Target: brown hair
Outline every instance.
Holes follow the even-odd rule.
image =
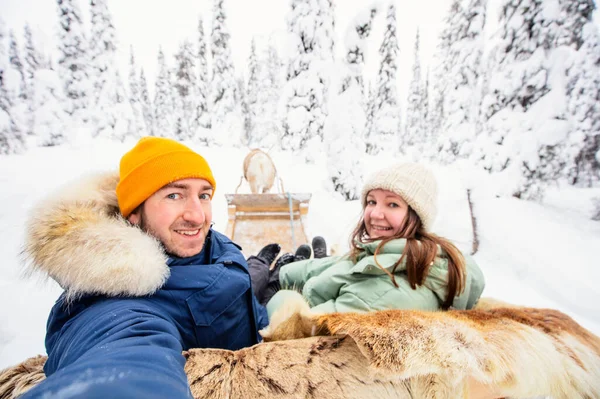
[[[465,261],[464,257],[458,248],[448,240],[425,230],[419,217],[410,206],[407,214],[398,233],[393,236],[383,239],[374,252],[375,262],[391,279],[395,287],[399,287],[393,273],[405,258],[408,280],[412,289],[423,284],[431,266],[435,260],[438,252],[438,246],[442,248],[442,257],[446,257],[448,264],[448,294],[442,305],[443,310],[451,307],[455,296],[463,292],[465,285]],[[385,244],[392,240],[406,238],[406,245],[401,257],[394,265],[391,272],[383,268],[377,261],[377,256]],[[356,244],[377,241],[368,237],[363,215],[360,219],[350,238],[351,251],[350,256],[355,263],[359,254],[365,250]]]

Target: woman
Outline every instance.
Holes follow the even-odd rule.
[[[484,278],[479,268],[470,258],[466,257],[448,240],[433,234],[430,230],[437,212],[437,183],[432,172],[418,163],[402,163],[378,171],[368,179],[362,191],[363,213],[351,236],[351,252],[345,256],[314,259],[291,263],[282,267],[280,271],[280,286],[300,290],[314,312],[320,313],[366,311],[393,309],[439,310],[452,308],[469,309],[475,305],[484,288]],[[281,290],[268,302],[267,309],[270,315],[290,296],[299,294],[292,290]]]

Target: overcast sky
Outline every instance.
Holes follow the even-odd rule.
[[[186,38],[195,39],[199,15],[203,16],[205,23],[205,33],[209,36],[213,1],[209,0],[173,0],[167,1],[129,0],[108,0],[108,5],[113,17],[118,35],[121,67],[126,68],[130,45],[133,45],[139,65],[143,66],[151,82],[155,74],[158,49],[162,45],[168,60],[171,59],[179,43]],[[271,33],[280,38],[284,35],[286,26],[285,17],[289,8],[289,0],[225,0],[228,28],[231,34],[231,46],[236,68],[243,68],[247,63],[250,41],[253,36],[265,38]],[[420,25],[423,56],[426,60],[432,53],[443,16],[448,8],[449,0],[424,0],[417,2],[397,2],[397,17],[400,51],[400,74],[410,71],[416,27]],[[0,15],[8,27],[15,30],[21,40],[23,27],[27,21],[32,27],[40,42],[44,43],[48,54],[55,49],[58,10],[55,0],[0,0]],[[336,21],[336,32],[339,38],[338,48],[343,49],[341,40],[350,20],[358,12],[371,4],[373,0],[337,0],[335,5]],[[89,21],[88,0],[78,0],[85,19]],[[378,45],[374,43],[370,51],[376,55]]]

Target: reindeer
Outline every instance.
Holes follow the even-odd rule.
[[[260,194],[267,193],[273,186],[276,174],[276,169],[272,160],[268,154],[259,149],[253,149],[245,158],[243,164],[244,178],[248,181],[252,194]],[[241,185],[242,181],[240,178],[240,183],[236,189]]]

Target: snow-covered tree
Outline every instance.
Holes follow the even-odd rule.
[[[9,34],[9,64],[14,70],[18,72],[20,78],[19,91],[18,95],[22,99],[26,100],[27,96],[26,82],[25,75],[25,69],[20,52],[20,49],[17,41],[16,36],[12,29]]]
[[[330,97],[329,112],[325,123],[324,134],[328,157],[327,164],[329,178],[335,190],[346,200],[354,200],[359,197],[363,179],[363,166],[362,159],[366,151],[364,136],[366,117],[366,111],[363,76],[363,69],[365,62],[367,40],[372,30],[372,23],[378,11],[378,4],[375,3],[357,13],[353,20],[349,25],[344,38],[345,54],[342,64],[335,67],[338,72],[339,79],[333,87],[337,89]]]
[[[158,55],[158,74],[155,83],[154,112],[154,135],[161,137],[173,137],[175,129],[174,108],[172,92],[172,80],[170,71],[166,63],[162,48]]]
[[[568,72],[567,97],[568,114],[572,125],[572,129],[565,144],[566,163],[564,171],[569,183],[584,186],[600,185],[600,36],[598,28],[590,19],[581,29],[581,46],[577,52],[573,65]]]
[[[183,140],[190,140],[195,139],[196,131],[199,126],[199,119],[197,101],[197,95],[198,91],[197,82],[197,69],[195,64],[196,54],[194,47],[190,41],[185,40],[180,46],[178,51],[175,56],[175,63],[174,84],[175,92],[174,99],[176,118],[180,130],[175,132],[177,138]]]
[[[386,19],[386,28],[383,40],[379,50],[381,60],[377,78],[375,93],[368,125],[370,129],[367,133],[367,151],[371,154],[376,154],[385,149],[396,149],[400,132],[400,110],[397,91],[397,57],[398,51],[396,24],[396,7],[392,2],[388,7]]]
[[[249,141],[251,130],[252,123],[251,116],[251,111],[249,106],[248,101],[246,90],[246,85],[243,77],[238,77],[237,82],[241,116],[243,123],[243,131],[241,141],[244,146],[249,146]]]
[[[155,136],[154,115],[154,111],[153,106],[151,102],[150,97],[147,81],[144,72],[143,67],[140,72],[139,89],[140,87],[140,102],[142,110],[143,119],[145,123],[147,135]]]
[[[254,37],[251,41],[251,47],[248,62],[248,77],[245,100],[244,106],[248,107],[244,125],[245,129],[246,143],[251,147],[255,147],[259,145],[258,140],[254,140],[255,133],[260,137],[260,132],[254,130],[255,121],[259,116],[262,111],[258,101],[259,93],[262,87],[260,87],[261,73],[260,67],[258,63],[256,51],[256,42]]]
[[[58,68],[59,74],[62,78],[67,100],[65,110],[72,118],[72,123],[87,122],[89,118],[87,113],[90,99],[93,88],[90,84],[89,71],[88,43],[84,33],[84,26],[80,10],[77,4],[77,0],[57,0],[60,27],[59,32],[59,53]]]
[[[39,134],[38,132],[33,129],[35,108],[33,103],[34,91],[34,78],[35,72],[41,69],[49,68],[43,54],[37,49],[30,26],[27,23],[24,28],[25,51],[24,58],[24,71],[25,79],[26,95],[29,112],[27,120],[27,132],[30,134],[34,133]]]
[[[0,108],[0,155],[16,153],[23,151],[25,145],[23,135],[16,127],[11,115],[2,108]]]
[[[413,72],[408,94],[406,116],[406,129],[400,140],[400,148],[405,149],[415,155],[417,154],[421,155],[427,142],[429,141],[427,124],[425,98],[425,84],[421,73],[420,50],[419,52],[420,42],[419,30],[415,37]]]
[[[585,39],[582,33],[585,27],[592,19],[592,15],[596,7],[594,0],[560,0],[560,15],[556,22],[561,26],[556,36],[556,46],[565,45],[578,49],[582,46]]]
[[[127,92],[126,92],[124,82],[120,75],[119,71],[115,68],[116,91],[114,93],[114,98],[110,100],[114,105],[114,110],[110,120],[110,126],[113,132],[113,137],[122,142],[129,138],[137,139],[144,133],[137,130],[138,126],[136,124]]]
[[[9,62],[7,72],[7,96],[10,104],[9,113],[16,129],[19,133],[29,134],[31,131],[29,101],[27,97],[27,86],[25,76],[25,69],[21,55],[20,46],[18,45],[15,33],[11,30],[9,34],[9,51],[8,49]]]
[[[430,85],[430,75],[429,68],[428,66],[426,73],[423,94],[423,101],[424,123],[428,131],[428,138],[430,139],[434,138],[431,132],[430,119],[430,103],[429,99],[430,93],[429,95]]]
[[[141,102],[141,97],[140,82],[138,78],[134,52],[131,45],[130,50],[129,77],[129,100],[133,114],[132,117],[133,122],[132,133],[136,136],[143,136],[147,134],[147,130],[143,113],[143,106]]]
[[[600,221],[600,198],[594,198],[593,203],[594,201],[594,210],[591,219],[595,221]]]
[[[284,131],[281,143],[283,149],[299,150],[323,142],[323,127],[327,113],[326,99],[334,48],[333,31],[334,25],[332,5],[331,0],[291,0],[291,9],[288,15],[288,30],[291,42],[289,46],[291,53],[286,85],[283,92],[284,102],[283,126]]]
[[[15,102],[18,98],[20,88],[21,78],[18,72],[10,65],[8,52],[5,43],[6,33],[4,23],[0,18],[0,155],[7,154],[17,153],[23,150],[25,146],[23,134],[14,118],[13,109]]]
[[[329,106],[329,113],[324,127],[326,140],[328,177],[332,184],[335,191],[339,193],[345,200],[355,200],[359,198],[363,180],[363,160],[366,150],[365,143],[362,136],[365,123],[365,113],[360,103],[354,99],[361,96],[360,87],[353,84],[342,93],[333,96]]]
[[[222,144],[240,145],[243,127],[243,122],[239,110],[237,87],[229,42],[230,36],[226,23],[226,14],[223,6],[224,0],[214,0],[213,11],[213,19],[211,39],[212,67],[211,98],[210,105],[213,131],[217,133],[216,142]]]
[[[206,40],[204,30],[202,17],[200,16],[198,26],[198,48],[197,61],[198,67],[197,98],[197,123],[200,128],[197,135],[197,140],[206,144],[208,144],[208,138],[203,129],[211,129],[211,119],[208,107],[209,99],[209,79],[207,61],[207,57]]]
[[[15,115],[19,116],[19,100],[18,96],[20,87],[21,77],[17,71],[6,63],[6,67],[2,72],[2,78],[0,86],[0,154],[6,154],[19,153],[25,148],[24,133],[20,126],[20,121]]]
[[[598,56],[589,53],[581,57],[584,52],[584,18],[591,22],[591,1],[546,2],[541,0],[505,0],[501,12],[498,44],[491,51],[490,63],[492,67],[487,73],[482,109],[483,133],[477,137],[476,147],[480,164],[488,170],[511,176],[511,180],[518,182],[511,190],[516,197],[540,199],[546,186],[567,174],[572,183],[588,185],[598,180],[593,171],[597,164],[597,134],[588,128],[597,117],[597,94]],[[590,91],[584,87],[594,87]]]
[[[255,50],[255,54],[250,56],[255,60],[249,60],[249,74],[247,88],[247,99],[251,118],[251,129],[248,139],[248,147],[270,148],[278,144],[282,133],[282,129],[278,112],[279,101],[284,78],[282,64],[275,45],[270,40],[261,50]]]
[[[106,0],[91,0],[90,6],[91,16],[91,34],[89,51],[91,66],[90,76],[94,89],[94,107],[92,111],[94,126],[94,135],[102,135],[106,137],[116,136],[123,137],[122,132],[110,132],[110,126],[116,126],[115,119],[117,114],[122,115],[122,110],[115,109],[124,107],[116,104],[116,99],[121,95],[119,91],[123,89],[117,84],[118,74],[116,59],[117,47],[116,31]]]
[[[435,84],[436,100],[434,104],[433,117],[434,133],[437,137],[438,159],[445,163],[450,163],[457,159],[466,157],[471,153],[477,125],[481,98],[481,60],[484,48],[484,38],[483,31],[486,19],[486,2],[482,0],[454,0],[447,15],[441,32],[437,56],[439,62],[434,73],[436,78]]]
[[[32,89],[33,129],[35,133],[37,144],[41,146],[52,146],[59,145],[65,142],[66,138],[65,132],[66,128],[66,123],[68,116],[63,107],[65,99],[62,83],[57,71],[46,68],[40,68],[34,72],[32,79]]]
[[[557,16],[552,13],[555,5],[539,0],[505,0],[500,15],[500,38],[490,53],[491,70],[487,70],[482,105],[483,133],[478,136],[475,149],[480,164],[491,172],[501,172],[510,176],[515,185],[512,189],[512,194],[521,198],[540,198],[545,183],[556,179],[564,165],[557,151],[559,144],[568,132],[564,93],[565,49],[555,49],[555,40],[558,30]]]
[[[8,63],[8,56],[7,49],[5,44],[6,32],[6,28],[4,20],[0,16],[0,87],[2,87],[3,77],[3,73],[7,67]]]
[[[32,93],[33,89],[29,83],[33,81],[34,72],[39,69],[48,67],[46,60],[42,53],[37,49],[30,26],[27,23],[24,28],[25,52],[24,57],[24,72],[28,98],[32,97]]]

